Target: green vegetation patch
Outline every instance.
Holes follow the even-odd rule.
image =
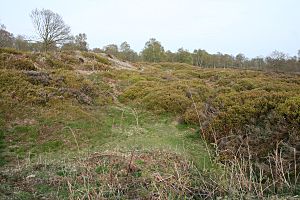
[[[91,52],[81,52],[82,55],[86,58],[92,59],[95,60],[100,63],[107,65],[111,65],[111,62],[106,58],[102,56],[101,56],[98,54]]]
[[[23,53],[15,49],[11,48],[0,48],[0,54],[5,53],[9,54],[18,55],[22,54]]]
[[[193,101],[204,101],[210,94],[210,90],[200,81],[175,81],[169,82],[141,81],[126,89],[120,98],[125,101],[131,100],[135,100],[141,104],[141,105],[150,110],[153,110],[159,113],[165,112],[169,112],[175,114],[181,114],[185,112],[187,108],[191,105]]]
[[[286,100],[284,103],[279,104],[277,108],[279,113],[286,119],[291,123],[295,125],[300,124],[300,96],[295,96],[287,99]]]
[[[7,69],[26,70],[36,70],[36,68],[33,62],[25,55],[21,55],[17,54],[17,55],[5,53],[0,53],[0,69]]]

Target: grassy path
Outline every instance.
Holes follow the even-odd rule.
[[[138,113],[134,110],[129,108],[125,109],[115,108],[111,108],[110,114],[111,118],[107,119],[107,124],[111,125],[111,141],[98,147],[102,150],[108,150],[112,149],[117,150],[129,150],[136,149],[149,151],[154,150],[163,150],[177,153],[194,162],[199,167],[202,169],[211,167],[210,158],[204,143],[201,139],[195,128],[184,125],[180,125],[167,116],[155,116],[149,113]]]

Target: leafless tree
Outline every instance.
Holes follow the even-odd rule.
[[[66,42],[70,39],[70,27],[67,25],[65,23],[60,15],[51,11],[51,10],[44,9],[40,10],[36,9],[34,10],[33,10],[30,16],[31,16],[34,27],[35,28],[39,38],[42,41],[43,45],[45,51],[49,50],[49,47],[54,46],[57,44],[62,44]]]

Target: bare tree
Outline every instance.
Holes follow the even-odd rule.
[[[50,45],[51,46],[55,46],[57,44],[62,44],[66,42],[70,39],[70,27],[64,23],[64,22],[62,18],[59,14],[55,13],[50,10],[43,9],[41,10],[36,9],[32,11],[31,15],[30,15],[35,28],[39,38],[42,41],[43,45],[45,51],[49,50]]]

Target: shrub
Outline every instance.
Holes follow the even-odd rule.
[[[47,56],[45,62],[45,63],[48,67],[56,69],[58,68],[65,69],[70,69],[68,70],[72,69],[72,66],[69,65],[64,63],[61,61],[57,59],[53,59],[49,57],[51,56]]]
[[[163,70],[183,70],[192,69],[196,70],[194,69],[196,68],[191,65],[183,63],[173,63],[163,62],[161,63],[152,65],[158,67]]]
[[[106,58],[96,55],[96,57],[95,57],[97,61],[98,62],[102,63],[106,65],[111,65],[111,62]]]
[[[1,87],[0,94],[7,102],[7,103],[11,101],[13,102],[22,103],[37,104],[44,103],[47,101],[47,88],[44,88],[40,86],[31,84],[27,79],[26,75],[18,71],[12,70],[1,70],[0,77],[0,85]]]
[[[257,124],[263,121],[263,119],[268,117],[268,114],[272,112],[276,108],[279,103],[283,102],[289,95],[285,93],[270,93],[260,90],[253,91],[235,92],[225,94],[221,94],[212,102],[213,106],[218,112],[218,113],[213,121],[213,125],[215,129],[224,134],[229,130],[236,130],[243,129],[244,125]]]
[[[160,113],[165,112],[169,112],[175,114],[179,114],[184,113],[184,112],[191,103],[191,100],[185,96],[185,95],[182,91],[174,89],[171,90],[166,88],[161,88],[160,90],[154,91],[153,91],[146,96],[142,101],[146,108],[150,110],[153,110]]]
[[[178,81],[174,82],[172,87],[180,88],[185,94],[188,98],[192,99],[196,102],[202,102],[207,101],[207,100],[212,93],[211,89],[200,80],[192,80],[190,81]]]
[[[1,55],[0,53],[0,65],[1,63],[0,67],[3,68],[5,67],[7,61],[11,56],[11,55],[6,53],[2,53]]]
[[[140,81],[126,88],[122,95],[120,96],[120,100],[124,102],[131,102],[138,103],[142,106],[149,110],[153,110],[160,113],[163,112],[167,112],[175,114],[183,114],[193,101],[198,102],[204,102],[212,93],[208,87],[204,85],[201,80],[183,80],[185,81],[178,80],[170,81],[162,79],[158,79],[158,81]]]
[[[201,73],[200,71],[196,71],[196,69],[186,70],[188,69],[181,69],[179,70],[175,70],[173,73],[173,75],[179,79],[199,79],[201,77]]]
[[[101,56],[95,53],[89,52],[81,52],[82,55],[87,58],[94,60],[96,60],[96,61],[106,65],[111,65],[111,63],[108,59]]]
[[[184,121],[189,124],[193,124],[198,125],[205,123],[206,120],[208,120],[208,118],[205,114],[205,104],[201,102],[196,102],[198,103],[192,103],[186,110],[183,116]]]
[[[36,70],[36,67],[35,67],[33,62],[30,60],[26,58],[15,58],[13,57],[9,59],[9,55],[5,54],[1,54],[0,60],[2,60],[2,62],[0,68],[12,69],[21,70]]]
[[[0,54],[4,53],[17,55],[21,55],[23,53],[15,49],[9,48],[0,48]]]
[[[236,84],[232,86],[234,87],[231,87],[237,91],[240,91],[251,90],[255,88],[255,86],[252,82],[246,81],[241,81]]]
[[[74,65],[76,65],[80,64],[80,60],[79,59],[75,57],[76,56],[70,53],[64,52],[63,51],[60,55],[60,57],[61,61],[67,64]]]
[[[293,123],[291,124],[296,124],[300,125],[300,96],[296,96],[294,97],[288,98],[285,102],[280,104],[278,107],[278,112],[288,120],[288,122]]]
[[[140,101],[155,88],[159,85],[159,83],[152,81],[141,81],[129,87],[121,94],[120,98],[123,102],[127,102],[131,100],[135,100]]]
[[[101,63],[84,63],[80,68],[80,69],[85,70],[91,71],[96,70],[104,71],[109,69],[109,67],[106,67],[108,66]]]

